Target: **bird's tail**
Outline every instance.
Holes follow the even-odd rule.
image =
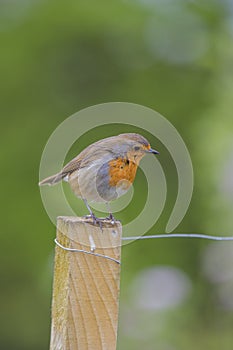
[[[65,174],[61,172],[46,178],[40,182],[39,181],[39,186],[46,185],[54,185],[61,181],[62,179],[65,175]]]

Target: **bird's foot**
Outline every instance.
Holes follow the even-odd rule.
[[[96,217],[94,213],[93,213],[89,215],[87,215],[83,216],[87,219],[91,219],[93,220],[93,224],[95,225],[99,225],[99,226],[102,232],[103,230],[103,223],[106,219],[107,220],[111,221],[112,226],[113,225],[117,222],[115,221],[120,221],[118,220],[116,220],[112,213],[110,213],[108,217],[104,218],[100,218]]]
[[[110,220],[112,225],[114,225],[116,223],[116,219],[114,217],[112,213],[109,213],[109,216],[105,218],[108,220]]]
[[[99,225],[99,226],[102,232],[103,230],[102,223],[103,219],[99,218],[96,217],[94,213],[87,215],[84,216],[84,218],[88,219],[92,219],[94,225]]]
[[[103,233],[103,227],[102,223],[103,219],[98,218],[93,214],[91,215],[94,225],[99,225],[100,228]]]

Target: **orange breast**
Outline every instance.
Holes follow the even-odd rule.
[[[111,160],[109,163],[109,178],[110,178],[109,182],[110,186],[118,186],[120,181],[125,180],[129,183],[128,187],[132,184],[135,178],[136,173],[138,165],[132,161],[131,161],[126,158],[116,158],[118,159]]]

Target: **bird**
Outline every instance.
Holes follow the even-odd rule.
[[[39,186],[48,185],[54,185],[63,180],[69,183],[71,189],[77,197],[83,200],[87,208],[94,223],[100,223],[101,219],[97,218],[93,212],[89,204],[91,202],[105,202],[108,208],[109,214],[108,218],[114,223],[115,219],[110,209],[109,203],[126,193],[133,184],[140,161],[147,153],[152,154],[160,154],[157,150],[151,148],[149,141],[142,135],[135,133],[125,133],[115,136],[111,136],[100,140],[91,144],[82,151],[66,165],[65,165],[61,171],[54,175],[50,176],[39,182]]]

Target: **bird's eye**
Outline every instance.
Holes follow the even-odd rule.
[[[134,149],[136,151],[137,151],[141,148],[139,146],[135,146]]]

